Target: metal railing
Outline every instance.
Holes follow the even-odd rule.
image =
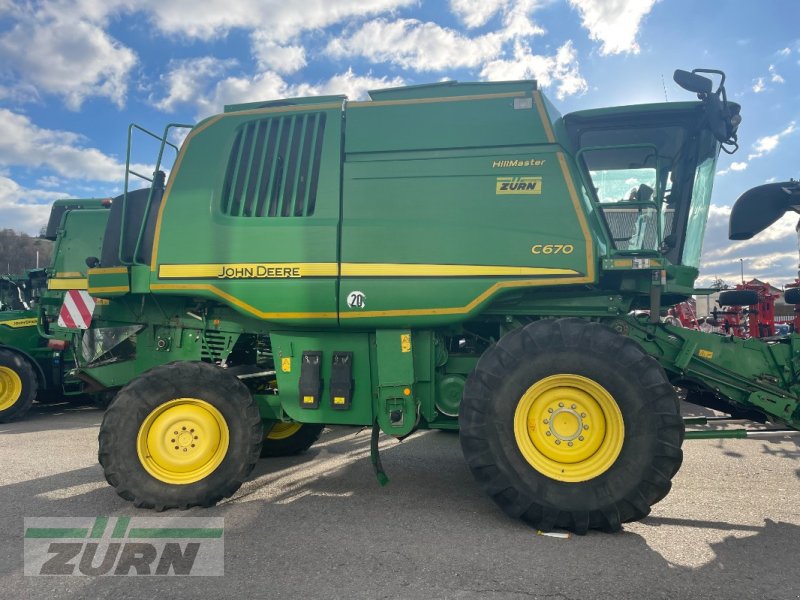
[[[142,243],[156,188],[154,182],[160,170],[165,151],[168,146],[176,152],[176,159],[180,152],[179,147],[168,140],[168,136],[171,129],[192,129],[193,125],[174,123],[166,125],[162,137],[134,123],[130,123],[128,130],[124,185],[120,231],[118,246],[118,259],[122,265],[140,265],[144,264],[139,258]],[[126,222],[130,175],[133,175],[150,183],[150,189],[137,236],[133,253],[129,262],[123,255],[123,249],[126,227]],[[152,178],[131,169],[131,158],[133,143],[133,135],[136,130],[159,141],[160,145]]]

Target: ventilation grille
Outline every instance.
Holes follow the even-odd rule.
[[[211,331],[203,331],[201,350],[201,359],[207,362],[213,362],[219,364],[223,358],[226,358],[230,351],[230,338],[227,334]]]
[[[297,217],[313,215],[315,208],[325,121],[325,113],[308,114],[273,117],[247,123],[237,131],[226,172],[221,206],[223,214],[239,217]]]

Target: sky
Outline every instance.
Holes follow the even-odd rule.
[[[762,2],[677,0],[308,0],[301,3],[281,0],[33,0],[0,0],[0,226],[34,234],[46,223],[50,202],[63,197],[106,197],[121,194],[129,122],[160,133],[167,123],[192,123],[221,111],[225,104],[321,94],[345,94],[351,99],[365,99],[367,90],[450,79],[472,81],[533,78],[562,113],[605,106],[694,99],[671,81],[674,69],[711,68],[725,70],[729,98],[743,105],[738,153],[720,157],[702,260],[700,286],[717,277],[736,284],[743,266],[745,278],[758,277],[779,286],[795,279],[798,270],[797,215],[792,213],[752,240],[733,243],[726,238],[730,207],[740,194],[756,185],[798,177],[800,146],[800,6],[796,0],[766,0]],[[156,146],[136,141],[134,161],[145,172],[154,162]]]

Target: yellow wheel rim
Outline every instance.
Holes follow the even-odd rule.
[[[214,472],[226,455],[229,444],[229,431],[224,417],[214,406],[205,401],[192,398],[179,398],[160,405],[147,416],[140,427],[137,438],[137,454],[142,465],[151,476],[165,483],[174,484],[188,484],[201,480]]]
[[[572,482],[586,481],[604,473],[614,464],[623,446],[624,434],[624,421],[617,403],[608,391],[595,381],[578,375],[560,374],[542,379],[528,389],[518,403],[514,417],[514,431],[517,444],[524,458],[536,470],[546,476],[559,481]]]
[[[8,367],[0,366],[0,411],[11,408],[19,399],[22,393],[22,381],[16,371]]]
[[[276,422],[265,436],[265,439],[270,440],[283,440],[291,437],[297,433],[301,429],[302,425],[301,423],[280,422]]]

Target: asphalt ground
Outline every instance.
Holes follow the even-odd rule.
[[[154,516],[119,498],[105,482],[96,460],[97,432],[103,414],[92,406],[36,405],[27,420],[0,426],[0,599],[101,598],[484,598],[613,599],[756,598],[760,600],[800,598],[797,560],[800,555],[800,446],[793,439],[688,441],[684,445],[685,460],[670,493],[642,522],[625,525],[623,532],[561,539],[541,536],[524,524],[507,518],[477,487],[461,456],[457,435],[444,432],[420,432],[402,442],[382,438],[382,461],[392,483],[382,488],[376,482],[369,460],[369,432],[345,428],[326,430],[318,444],[301,457],[260,460],[251,478],[234,497],[213,508],[160,514],[224,517],[225,575],[220,577],[44,577],[23,576],[23,517]]]

